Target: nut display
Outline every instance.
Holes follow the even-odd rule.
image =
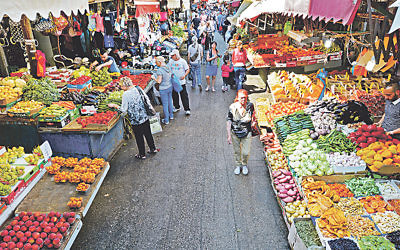
[[[343,211],[346,216],[349,215],[360,215],[365,214],[365,212],[363,208],[363,204],[358,200],[353,197],[349,197],[351,198],[341,198],[339,202],[335,205],[335,207]]]
[[[387,234],[385,233],[390,233],[395,231],[400,230],[400,216],[394,212],[390,211],[388,211],[384,213],[377,213],[372,215],[372,218],[374,222],[375,222],[382,233]]]
[[[367,217],[365,217],[358,215],[349,215],[351,216],[347,216],[348,230],[350,231],[351,235],[357,238],[364,236],[373,235],[380,235],[380,233],[376,230],[375,225],[373,221]]]

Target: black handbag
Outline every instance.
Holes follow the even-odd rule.
[[[154,109],[151,104],[146,100],[148,100],[144,95],[143,90],[138,86],[136,86],[136,87],[140,94],[143,102],[144,104],[145,109],[148,116],[152,116],[156,115],[156,113]]]

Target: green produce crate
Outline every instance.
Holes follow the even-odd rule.
[[[24,180],[24,182],[27,182],[36,172],[40,170],[40,168],[38,164],[37,166],[36,166],[30,171],[29,172],[29,173],[24,176],[18,177],[18,180]]]
[[[79,117],[80,115],[80,111],[81,105],[78,105],[74,110],[70,110],[69,113],[71,122],[72,121]]]

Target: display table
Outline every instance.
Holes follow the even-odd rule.
[[[83,217],[85,216],[93,201],[104,179],[108,172],[110,167],[109,163],[106,163],[101,172],[97,175],[94,183],[90,185],[90,187],[87,192],[83,194],[76,192],[76,188],[77,184],[65,183],[55,183],[53,175],[46,173],[43,177],[18,207],[15,213],[18,213],[22,211],[31,212],[39,211],[43,213],[49,213],[50,211],[67,212],[74,211],[78,214]],[[67,205],[70,197],[82,197],[83,199],[81,208],[77,210],[71,210]]]
[[[11,147],[18,145],[23,146],[27,152],[32,152],[33,148],[40,144],[40,138],[38,132],[38,122],[37,118],[33,119],[29,118],[22,118],[10,117],[6,114],[0,114],[0,145]]]
[[[109,130],[103,131],[64,131],[60,129],[39,128],[39,134],[43,142],[44,141],[49,141],[54,155],[66,157],[76,157],[80,158],[85,157],[94,158],[98,157],[100,158],[109,159],[122,143],[124,130],[123,129],[123,119],[119,118]]]

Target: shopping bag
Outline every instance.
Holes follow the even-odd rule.
[[[151,133],[154,134],[161,132],[162,132],[162,127],[160,121],[160,114],[159,112],[155,115],[149,118]]]
[[[180,92],[183,90],[182,86],[179,79],[178,78],[175,74],[172,74],[171,79],[171,81],[173,88],[174,91],[179,93]]]

